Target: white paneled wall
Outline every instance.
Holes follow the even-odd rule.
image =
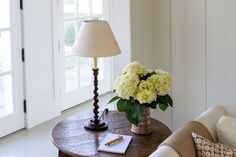
[[[205,0],[173,0],[171,3],[171,47],[172,61],[171,66],[173,78],[173,91],[172,93],[174,101],[175,107],[172,112],[173,116],[172,126],[174,130],[191,119],[195,117],[205,110],[206,102],[205,67],[205,4]]]
[[[234,0],[155,0],[154,7],[155,7],[154,16],[155,25],[154,30],[154,49],[157,61],[156,63],[156,67],[160,67],[171,71],[173,76],[173,87],[172,94],[174,101],[174,108],[170,116],[173,130],[177,129],[187,122],[191,120],[212,105],[223,104],[230,105],[236,107],[236,71],[234,70],[236,66],[235,58],[236,58],[236,1]]]
[[[131,42],[130,23],[130,1],[124,0],[111,0],[111,26],[115,36],[118,42],[122,52],[120,55],[113,57],[113,79],[114,79],[118,76],[122,75],[122,71],[123,67],[129,63],[130,63],[131,59]]]
[[[132,51],[131,56],[132,61],[136,61],[140,62],[149,68],[153,68],[153,60],[154,62],[153,55],[153,40],[152,36],[153,32],[153,24],[154,22],[152,16],[153,18],[153,0],[130,0],[130,11],[131,19],[130,17],[131,25],[131,53]]]
[[[153,12],[154,17],[159,20],[153,20],[153,47],[154,45],[153,50],[155,53],[153,53],[153,58],[154,68],[158,69],[157,68],[165,70],[169,72],[171,72],[171,59],[170,48],[171,50],[170,43],[170,1],[168,0],[154,0],[153,7],[154,7]],[[171,109],[169,108],[168,110],[164,112],[158,109],[156,110],[152,110],[151,113],[152,117],[153,117],[161,121],[166,124],[170,129],[171,127]]]
[[[207,20],[208,18],[207,28],[207,84],[208,106],[219,104],[223,104],[230,105],[236,107],[236,69],[235,71],[236,63],[236,4],[236,0],[207,0]]]

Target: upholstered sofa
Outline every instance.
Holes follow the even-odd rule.
[[[226,115],[227,116],[236,117],[236,108],[234,108],[227,106],[215,106],[210,108],[204,112],[192,122],[174,133],[159,146],[156,151],[152,153],[149,157],[197,157],[197,154],[195,148],[194,143],[189,140],[191,132],[200,132],[204,134],[208,133],[210,137],[214,142],[218,142],[216,130],[216,125],[218,121],[221,117]],[[195,126],[196,123],[199,126]],[[173,145],[171,144],[174,143]]]

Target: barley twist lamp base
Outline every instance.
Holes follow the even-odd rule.
[[[98,97],[99,96],[98,91],[98,73],[99,69],[95,66],[95,68],[93,68],[94,82],[94,92],[93,90],[94,95],[93,99],[94,101],[93,105],[94,107],[93,111],[94,115],[93,119],[91,119],[85,122],[84,127],[86,129],[94,131],[103,131],[108,129],[108,127],[107,123],[100,119],[98,115],[99,114],[98,109],[99,109],[98,102],[99,102]]]
[[[99,120],[99,123],[95,123],[92,119],[87,121],[86,120],[84,127],[86,128],[84,129],[95,131],[103,131],[108,129],[108,126],[106,122],[102,121]]]

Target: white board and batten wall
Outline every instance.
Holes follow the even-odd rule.
[[[171,123],[172,131],[177,129],[200,114],[205,110],[213,105],[228,105],[236,107],[236,70],[235,72],[236,62],[235,60],[236,56],[236,1],[232,0],[154,0],[154,18],[155,24],[154,33],[154,53],[156,61],[156,67],[160,67],[170,71],[173,76],[173,83],[172,94],[174,101],[174,109],[165,116],[170,117],[168,125]]]
[[[154,35],[156,34],[163,33],[162,37],[166,36],[163,34],[169,34],[169,29],[167,23],[170,23],[168,18],[169,14],[168,9],[169,6],[161,5],[162,6],[156,5],[156,0],[130,0],[130,18],[131,26],[130,24],[131,30],[131,61],[137,61],[144,65],[148,68],[160,68],[166,70],[170,72],[170,65],[166,63],[170,61],[168,54],[164,52],[169,51],[169,37],[164,39],[162,38],[161,40],[157,39],[161,36]],[[161,121],[170,127],[171,127],[171,109],[166,110],[168,111],[163,112],[158,109],[154,110],[151,110],[151,116]],[[161,23],[157,23],[157,20],[153,17],[158,18],[159,17],[163,20]],[[156,52],[164,53],[164,55],[157,54]],[[159,42],[153,42],[157,40]],[[161,48],[161,51],[157,50]],[[160,29],[155,29],[158,27]]]
[[[110,21],[111,26],[118,43],[122,52],[120,55],[113,57],[113,69],[112,73],[113,81],[117,77],[121,75],[122,75],[122,71],[123,67],[130,63],[131,59],[131,27],[130,16],[131,18],[130,11],[130,1],[128,0],[110,0],[110,5],[111,9],[110,16],[111,16]]]
[[[235,71],[236,63],[236,17],[235,19],[236,13],[236,0],[207,0],[207,17],[208,21],[207,26],[207,71],[208,75],[207,84],[207,93],[208,97],[207,102],[208,106],[216,104],[223,104],[230,105],[236,108],[236,69]]]
[[[146,67],[151,68],[154,66],[153,59],[153,40],[152,35],[153,31],[153,13],[152,0],[130,0],[130,23],[131,23],[130,27],[131,33],[131,57],[132,61],[138,61],[143,64],[145,64]]]
[[[206,74],[205,69],[206,69],[205,46],[205,0],[180,0],[176,1],[171,1],[171,58],[171,69],[173,77],[173,98],[175,102],[175,107],[172,113],[173,119],[172,125],[173,129],[177,129],[180,125],[186,122],[186,120],[191,120],[197,116],[206,109]]]
[[[165,0],[161,1],[156,1],[154,0],[152,5],[154,9],[153,10],[153,58],[154,68],[157,68],[165,70],[171,73],[171,59],[170,48],[171,50],[170,43],[170,9],[169,11],[170,6],[170,2]],[[159,109],[151,111],[151,116],[161,121],[165,124],[170,128],[171,128],[172,122],[172,110],[173,109],[169,108],[164,112],[160,111]]]

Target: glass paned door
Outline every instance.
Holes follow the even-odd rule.
[[[23,91],[22,64],[20,55],[21,45],[21,38],[20,34],[21,30],[20,26],[20,11],[18,2],[11,0],[0,0],[0,127],[1,125],[0,133],[0,137],[4,136],[15,131],[20,129],[24,127],[24,116],[22,104],[23,102]]]
[[[62,73],[63,83],[62,93],[62,97],[63,110],[74,106],[93,97],[93,76],[92,72],[93,62],[91,58],[81,57],[75,56],[77,55],[72,52],[72,48],[75,41],[76,36],[81,24],[85,20],[96,20],[103,19],[104,15],[103,6],[106,5],[103,0],[64,0],[63,8],[64,14],[63,27],[64,25],[64,34],[63,38],[64,48],[64,53],[62,57],[62,64],[64,68]],[[99,66],[99,93],[102,94],[110,90],[110,58],[99,58],[98,64]]]

